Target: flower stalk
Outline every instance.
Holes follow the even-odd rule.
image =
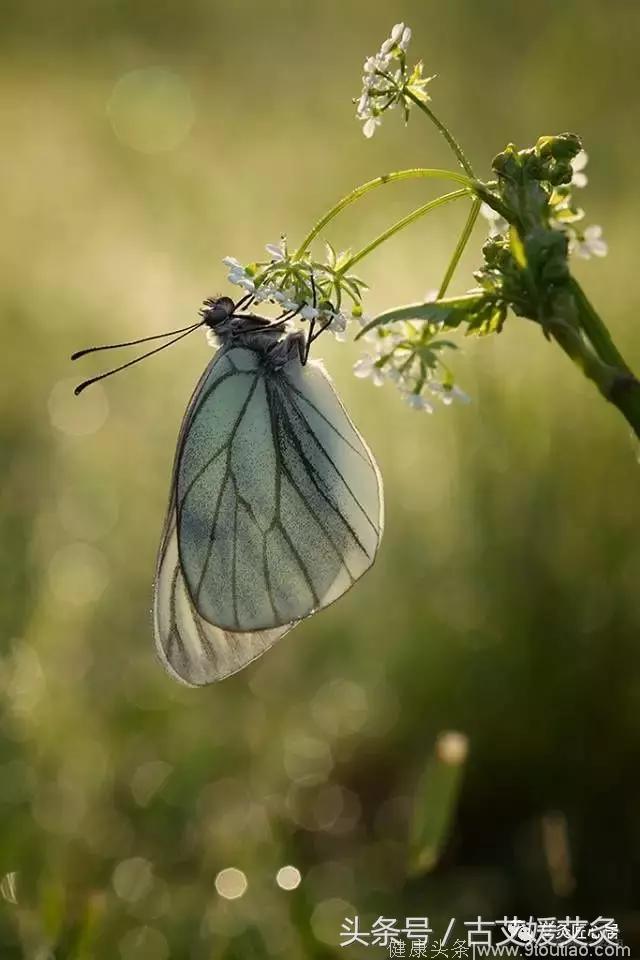
[[[365,182],[341,198],[313,226],[292,253],[284,236],[279,244],[266,244],[268,258],[244,265],[228,257],[229,279],[245,291],[244,303],[271,303],[281,310],[276,319],[284,331],[292,322],[308,323],[313,339],[327,329],[343,340],[349,320],[355,319],[362,327],[357,336],[367,342],[368,353],[353,368],[358,377],[370,377],[377,387],[390,380],[412,408],[432,412],[435,399],[447,404],[468,398],[456,383],[454,373],[445,357],[458,348],[448,335],[462,328],[466,334],[486,337],[500,333],[511,315],[537,323],[548,340],[554,341],[609,402],[615,406],[640,438],[640,384],[614,344],[605,324],[571,274],[570,257],[604,257],[608,250],[599,225],[581,226],[584,215],[575,194],[587,185],[587,156],[577,135],[542,136],[532,148],[520,150],[510,143],[492,162],[492,179],[481,181],[457,139],[430,106],[429,86],[434,77],[424,75],[422,62],[408,64],[411,29],[399,22],[374,56],[366,58],[356,112],[366,138],[371,138],[380,127],[386,113],[399,109],[406,123],[416,111],[428,119],[446,141],[460,170],[417,167],[395,171]],[[352,270],[383,244],[422,217],[448,203],[467,197],[472,204],[434,298],[395,308],[373,319],[363,315],[363,297],[368,285]],[[324,259],[313,254],[314,243],[342,211],[382,186],[412,179],[452,181],[458,188],[421,204],[356,251],[337,252],[327,243]],[[460,297],[446,294],[481,213],[489,222],[488,237],[482,248],[482,264],[474,275],[477,285]]]

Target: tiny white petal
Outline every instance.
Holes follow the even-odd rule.
[[[392,37],[390,37],[384,41],[380,49],[380,53],[382,57],[386,59],[387,54],[392,50],[396,42]],[[378,57],[378,68],[380,61],[380,57]]]
[[[366,138],[372,138],[375,132],[376,126],[378,125],[377,118],[371,117],[367,119],[363,127],[363,133]]]
[[[222,263],[230,267],[234,267],[238,268],[242,270],[244,269],[236,258],[229,256],[222,258]]]
[[[584,169],[588,162],[588,156],[587,152],[582,148],[571,161],[571,165],[574,171],[580,171]]]
[[[311,320],[317,318],[319,312],[316,308],[309,305],[305,304],[300,311],[300,315],[303,319],[307,320]]]
[[[280,261],[284,260],[284,254],[280,245],[268,243],[264,246],[266,250],[274,260]]]
[[[374,359],[369,356],[365,356],[358,360],[353,367],[353,371],[356,377],[363,378],[370,376],[373,368]]]
[[[406,51],[411,40],[412,32],[410,27],[405,27],[401,38],[399,44],[402,50]]]
[[[404,23],[398,23],[393,26],[390,39],[395,43],[399,41],[404,33],[405,27]]]

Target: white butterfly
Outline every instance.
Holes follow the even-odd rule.
[[[157,653],[170,674],[188,685],[201,685],[225,678],[250,663],[299,622],[339,598],[369,569],[375,558],[383,532],[383,499],[381,478],[374,457],[347,414],[321,364],[307,358],[310,340],[256,317],[234,314],[235,304],[227,297],[206,302],[202,320],[214,333],[220,348],[198,382],[184,417],[177,444],[168,511],[158,557],[154,596],[154,630]]]

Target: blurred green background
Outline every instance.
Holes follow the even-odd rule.
[[[106,367],[88,358],[72,368],[68,355],[80,347],[154,333],[190,322],[204,296],[227,292],[222,256],[251,260],[284,231],[294,240],[337,198],[363,180],[401,166],[452,166],[445,144],[417,115],[407,131],[393,114],[370,143],[361,134],[349,99],[359,93],[361,64],[400,19],[414,27],[413,55],[424,57],[435,107],[458,135],[481,176],[507,140],[526,147],[542,134],[573,130],[585,138],[591,183],[581,199],[610,242],[610,257],[575,268],[631,365],[640,366],[637,199],[639,5],[619,0],[405,2],[271,2],[68,0],[63,4],[4,0],[1,29],[0,286],[5,363],[0,384],[3,475],[1,525],[0,958],[117,958],[141,960],[385,955],[380,948],[337,947],[342,918],[429,916],[435,933],[479,915],[615,917],[627,943],[640,943],[640,644],[637,450],[623,421],[532,326],[512,318],[499,339],[465,342],[455,370],[474,402],[427,416],[410,412],[390,385],[379,390],[351,376],[359,345],[322,343],[323,354],[345,402],[379,459],[386,489],[388,527],[373,571],[340,603],[295,630],[254,666],[217,686],[191,691],[168,679],[154,657],[149,613],[153,572],[177,430],[192,387],[211,352],[200,335],[75,399],[74,383]],[[466,211],[457,206],[421,222],[367,260],[368,312],[420,297],[438,284]],[[337,246],[358,245],[435,192],[432,184],[408,183],[380,190],[339,219],[328,236]],[[431,841],[420,877],[407,877],[407,839],[416,803]],[[470,286],[484,228],[480,225],[452,289]],[[303,878],[294,890],[282,890],[275,876],[287,864]],[[161,70],[146,87],[127,74],[147,67]]]

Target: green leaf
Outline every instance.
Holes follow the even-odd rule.
[[[505,303],[492,300],[487,300],[481,309],[476,312],[474,316],[469,317],[468,326],[466,335],[486,336],[495,333],[501,333],[506,317],[507,311],[507,307]]]
[[[438,301],[418,303],[394,308],[381,314],[365,326],[358,334],[356,339],[360,338],[371,329],[398,320],[423,320],[452,329],[457,327],[468,319],[469,315],[475,313],[486,299],[485,291],[475,290],[459,297],[442,299]]]
[[[409,841],[409,869],[415,875],[427,872],[436,866],[449,835],[450,828],[456,809],[468,747],[468,740],[463,734],[448,732],[439,736],[433,755],[429,761],[417,791]]]

